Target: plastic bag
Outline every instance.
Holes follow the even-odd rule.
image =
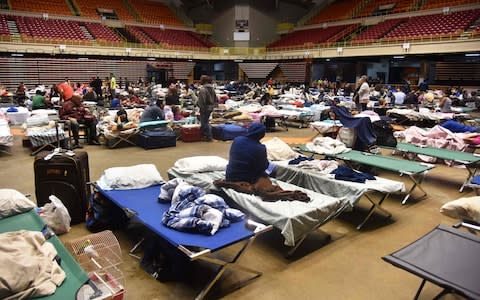
[[[40,209],[39,214],[44,220],[51,229],[58,235],[69,232],[70,228],[71,218],[69,214],[67,209],[60,199],[53,195],[48,198],[52,202],[46,204]]]

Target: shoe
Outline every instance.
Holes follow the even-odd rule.
[[[83,147],[80,143],[76,143],[72,145],[72,149],[82,149]]]
[[[204,137],[202,140],[206,142],[212,142],[213,140],[213,139],[208,137]]]
[[[89,142],[89,145],[101,145],[99,141],[95,140],[93,140]]]
[[[373,154],[379,154],[381,153],[381,149],[379,147],[375,146],[371,147],[370,147],[368,151],[369,152]]]

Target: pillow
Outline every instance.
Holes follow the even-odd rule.
[[[300,154],[296,152],[291,149],[290,146],[280,139],[276,137],[274,137],[274,138],[268,141],[262,143],[266,146],[267,152],[267,156],[268,160],[274,161],[283,160],[290,160],[298,157],[299,155]]]
[[[225,171],[228,163],[228,160],[218,156],[196,156],[192,157],[188,157],[180,159],[175,162],[174,167],[178,169],[180,172],[189,173],[199,172],[220,171]]]
[[[477,222],[480,222],[480,196],[470,197],[462,198],[445,203],[440,209],[440,212],[445,215],[452,218]]]
[[[101,177],[97,182],[100,188],[107,190],[117,190],[138,189],[165,183],[164,181],[154,164],[140,164],[127,167],[115,167],[106,169]]]
[[[36,207],[36,206],[32,201],[27,198],[21,193],[13,189],[0,189],[0,219],[3,218],[19,214],[30,210]]]

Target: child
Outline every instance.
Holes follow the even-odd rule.
[[[184,117],[181,110],[179,106],[173,106],[173,108],[174,120],[177,121],[182,120]]]
[[[126,111],[124,108],[120,108],[119,112],[118,110],[114,121],[117,125],[117,127],[120,131],[127,122],[128,124],[128,116]]]

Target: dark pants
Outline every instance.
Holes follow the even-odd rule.
[[[209,121],[210,116],[212,112],[211,110],[207,110],[203,111],[201,109],[200,114],[200,128],[202,133],[207,139],[211,139],[212,137],[212,130]]]
[[[79,130],[80,124],[84,124],[87,131],[87,142],[89,143],[93,141],[93,140],[97,140],[96,129],[97,121],[96,119],[88,120],[82,120],[70,119],[70,128],[71,128],[75,143],[78,143],[79,139]]]

